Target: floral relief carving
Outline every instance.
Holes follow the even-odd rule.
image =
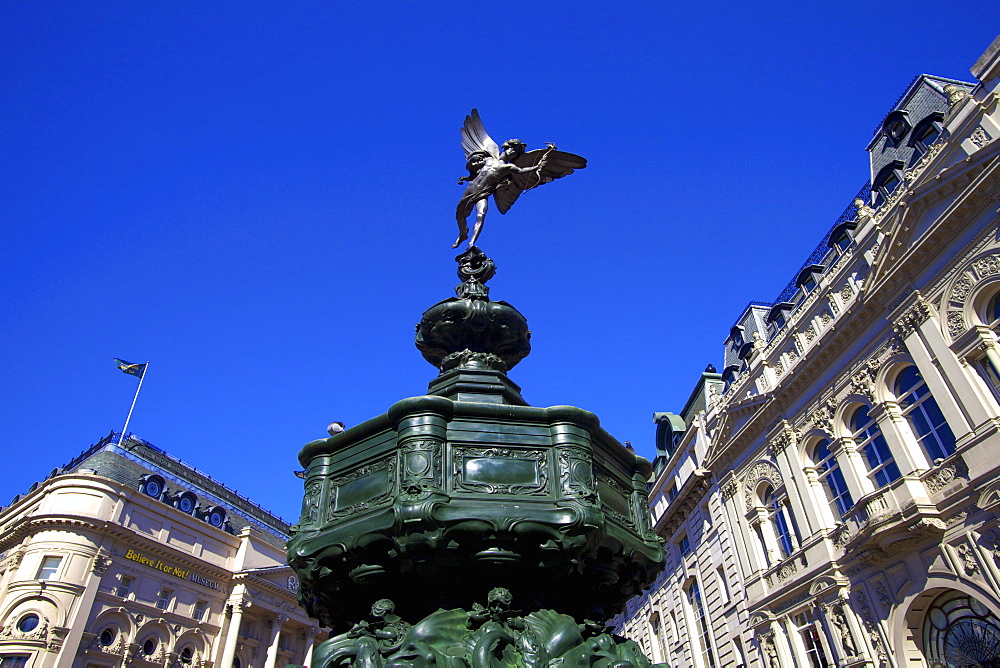
[[[852,298],[854,293],[852,288],[851,288],[850,284],[845,284],[841,289],[839,294],[842,301],[846,303]]]
[[[951,297],[953,301],[960,303],[964,302],[972,287],[974,282],[972,276],[965,274],[953,285]]]
[[[882,582],[877,582],[874,587],[875,593],[879,601],[885,609],[889,609],[891,605],[891,600],[888,594],[885,584]]]
[[[1000,273],[1000,255],[993,254],[984,257],[973,263],[972,267],[980,278],[991,276]]]
[[[952,310],[947,313],[947,326],[948,332],[952,339],[956,339],[964,333],[967,328],[964,316],[962,311]]]
[[[825,326],[831,322],[832,318],[831,314],[827,311],[824,311],[820,316],[822,324]]]
[[[728,500],[737,494],[739,485],[736,480],[731,480],[722,487],[722,495],[724,500]]]
[[[803,334],[805,337],[807,342],[811,343],[816,337],[816,332],[813,326],[809,325],[803,330]]]
[[[780,360],[775,363],[774,369],[777,376],[781,376],[784,372],[784,366]]]
[[[772,440],[770,444],[773,452],[780,453],[790,446],[798,443],[799,433],[788,424],[787,421],[783,421],[783,427],[780,433]]]

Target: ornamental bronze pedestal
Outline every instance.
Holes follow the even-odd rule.
[[[300,578],[299,600],[307,611],[335,634],[315,650],[313,668],[340,666],[651,666],[636,644],[608,633],[603,622],[621,610],[628,599],[650,585],[663,566],[662,542],[652,531],[645,490],[652,467],[602,429],[595,414],[572,406],[529,407],[506,373],[530,352],[528,322],[511,304],[489,300],[488,282],[495,264],[474,245],[459,257],[458,295],[428,308],[417,327],[416,346],[440,372],[425,395],[401,400],[383,414],[336,435],[307,444],[298,456],[307,473],[301,518],[288,545],[288,559]]]

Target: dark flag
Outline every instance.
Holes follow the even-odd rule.
[[[146,369],[147,365],[146,363],[138,364],[134,364],[114,357],[114,361],[119,369],[124,373],[135,376],[142,379]]]

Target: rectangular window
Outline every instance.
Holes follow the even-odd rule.
[[[207,608],[207,602],[203,600],[199,600],[195,603],[192,614],[192,618],[196,621],[204,621]]]
[[[690,542],[686,534],[678,540],[677,544],[679,552],[682,557],[687,556],[691,551],[691,547]]]
[[[812,620],[804,613],[795,616],[794,621],[803,643],[810,668],[827,668],[833,665],[828,661],[817,627],[817,623]]]
[[[162,588],[155,603],[155,607],[165,611],[169,611],[171,601],[173,593],[173,591],[167,588]]]
[[[716,569],[719,586],[719,594],[721,599],[724,604],[729,602],[731,597],[723,565]]]
[[[668,502],[673,501],[678,495],[678,491],[676,483],[672,483],[667,492]]]
[[[9,654],[7,655],[0,655],[0,668],[25,668],[29,657],[28,655],[19,655]]]
[[[715,668],[716,664],[714,653],[711,644],[711,635],[699,588],[697,581],[693,581],[687,590],[687,597],[690,608],[695,620],[698,636],[698,648],[702,660],[701,665],[711,668]]]
[[[47,580],[54,579],[61,563],[63,557],[55,556],[45,556],[42,560],[36,575],[36,580]]]
[[[115,596],[126,599],[130,596],[135,579],[134,577],[128,575],[122,574],[119,583],[116,587],[114,592]]]

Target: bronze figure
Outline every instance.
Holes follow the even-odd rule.
[[[457,208],[458,237],[453,248],[469,237],[466,219],[476,209],[476,220],[469,247],[473,247],[479,237],[488,207],[488,197],[492,195],[501,214],[505,214],[523,192],[586,167],[587,160],[577,155],[556,150],[556,146],[550,142],[545,149],[526,151],[526,144],[516,139],[509,139],[500,148],[486,132],[477,110],[473,109],[465,119],[461,132],[463,148],[466,154],[469,175],[459,178],[459,184],[468,182]]]

